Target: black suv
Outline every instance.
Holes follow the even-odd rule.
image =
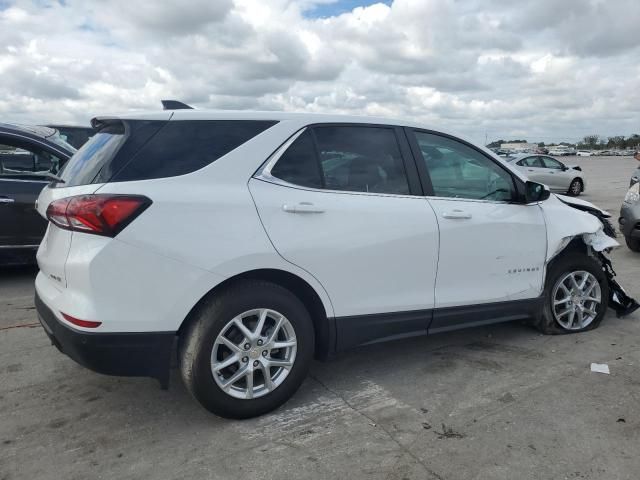
[[[35,202],[42,188],[48,183],[56,179],[56,175],[76,150],[60,137],[59,133],[54,129],[47,127],[0,124],[0,226],[0,265],[34,263],[35,253],[44,234],[47,224],[34,208]]]

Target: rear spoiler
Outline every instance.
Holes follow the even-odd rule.
[[[182,102],[175,100],[161,100],[162,105],[164,110],[175,110],[188,109],[192,109],[194,108]]]

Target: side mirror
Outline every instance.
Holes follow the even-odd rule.
[[[550,191],[548,187],[542,184],[530,181],[526,181],[526,191],[525,195],[526,203],[534,203],[543,201],[547,200],[550,196]]]

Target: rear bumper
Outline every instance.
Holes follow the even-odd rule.
[[[78,331],[67,326],[60,322],[53,312],[36,293],[35,304],[39,319],[51,342],[62,352],[81,365],[96,372],[108,375],[127,376],[142,376],[155,378],[159,380],[163,388],[168,388],[169,372],[174,344],[176,337],[175,332],[123,333],[103,333]]]
[[[621,232],[625,237],[636,238],[640,238],[640,202],[631,205],[624,202],[621,208],[619,220],[619,227]]]

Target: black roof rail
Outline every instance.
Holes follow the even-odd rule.
[[[184,103],[177,100],[161,100],[162,105],[164,110],[173,110],[188,109],[192,109],[194,108]]]

